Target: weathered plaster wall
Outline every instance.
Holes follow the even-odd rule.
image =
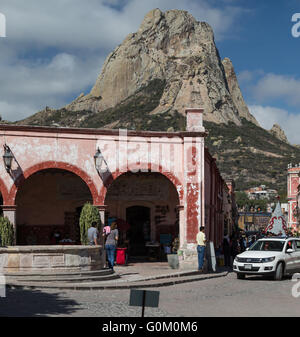
[[[210,155],[207,149],[205,149],[205,214],[205,218],[206,234],[209,241],[213,241],[216,248],[222,244],[224,232],[224,215],[226,204],[226,200],[224,200],[224,194],[225,183],[221,176],[219,171],[217,167],[215,159]],[[227,207],[227,211],[229,210]]]
[[[4,164],[0,165],[0,187],[3,198],[4,210],[11,215],[12,220],[17,212],[19,223],[26,223],[29,219],[29,213],[34,211],[26,196],[24,201],[31,211],[24,211],[24,214],[18,214],[18,206],[16,198],[20,188],[26,188],[25,183],[34,173],[51,168],[56,168],[72,172],[81,178],[89,188],[94,204],[98,206],[103,218],[105,207],[105,199],[107,190],[114,180],[126,171],[149,170],[162,173],[173,184],[179,195],[178,205],[180,210],[180,240],[181,248],[191,252],[195,262],[196,236],[200,225],[204,225],[204,139],[205,135],[202,124],[198,128],[176,133],[123,131],[111,130],[99,130],[29,127],[23,127],[0,125],[0,145],[8,144],[14,156],[12,170],[8,173],[5,169]],[[97,148],[101,149],[106,162],[105,166],[108,170],[105,175],[95,169],[94,158]],[[57,217],[47,219],[47,223],[61,221],[61,211],[57,210]],[[201,116],[196,117],[197,112],[193,110],[193,123],[202,123]],[[34,213],[34,221],[46,223],[45,219],[40,219],[38,215]],[[38,199],[28,187],[28,198]],[[43,210],[44,203],[39,205]],[[50,200],[46,199],[45,204]],[[203,113],[200,109],[198,113]],[[70,206],[66,204],[66,209]],[[195,126],[190,124],[191,128]]]
[[[292,228],[296,227],[298,223],[297,218],[294,213],[295,210],[297,206],[298,187],[300,183],[299,172],[300,174],[300,167],[292,167],[288,169],[287,186],[288,209],[288,227]],[[300,206],[299,204],[298,207]]]

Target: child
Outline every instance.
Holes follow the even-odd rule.
[[[111,230],[110,225],[109,227],[108,225],[104,227],[103,230],[103,234],[107,235],[110,234]]]

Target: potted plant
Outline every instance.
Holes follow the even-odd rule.
[[[89,203],[86,203],[82,209],[80,217],[80,234],[81,244],[84,245],[88,245],[89,241],[87,236],[88,230],[91,226],[92,222],[96,222],[98,225],[98,230],[100,230],[100,222],[101,224],[99,212],[97,208]]]
[[[7,217],[0,217],[0,246],[5,247],[14,245],[14,230],[13,225],[12,225]]]

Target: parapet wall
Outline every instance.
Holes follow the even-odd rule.
[[[65,246],[61,245],[59,246],[15,246],[4,248],[0,248],[0,272],[7,274],[21,272],[53,272],[84,271],[99,270],[104,267],[105,259],[104,251],[102,246]]]

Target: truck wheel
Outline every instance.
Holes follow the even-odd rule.
[[[282,281],[283,275],[283,263],[279,263],[277,266],[274,276],[274,280],[280,281],[281,279]]]

